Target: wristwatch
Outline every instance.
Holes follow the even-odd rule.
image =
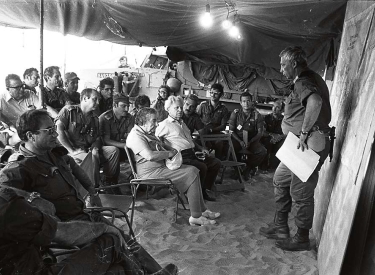
[[[308,135],[309,132],[308,131],[304,132],[305,131],[300,131],[300,134],[303,135]]]
[[[32,192],[26,200],[30,203],[35,199],[38,198],[40,198],[40,194],[37,192]]]

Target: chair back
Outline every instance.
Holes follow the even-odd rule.
[[[129,162],[132,172],[133,175],[136,180],[138,178],[136,170],[136,163],[133,151],[125,145],[124,147],[125,149],[126,154],[128,158]]]

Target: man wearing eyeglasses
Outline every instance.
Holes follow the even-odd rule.
[[[7,91],[0,94],[0,121],[6,124],[6,129],[2,131],[1,135],[5,137],[1,139],[3,144],[3,146],[8,145],[13,145],[20,141],[18,137],[17,132],[15,128],[18,117],[26,111],[32,109],[39,108],[40,106],[38,97],[33,93],[29,93],[24,90],[26,86],[22,81],[18,75],[14,74],[10,74],[5,78],[5,82]]]
[[[197,112],[200,117],[205,125],[206,130],[210,133],[217,134],[224,130],[225,130],[229,117],[229,112],[227,108],[220,100],[224,93],[224,88],[220,83],[216,83],[211,86],[210,95],[210,99],[201,103],[197,108]],[[215,156],[221,160],[224,160],[226,156],[226,146],[223,141],[215,141],[217,142],[207,143],[207,146],[215,150]]]

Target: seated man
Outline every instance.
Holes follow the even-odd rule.
[[[99,92],[99,99],[98,97],[99,103],[98,108],[95,110],[95,114],[98,116],[107,111],[112,109],[113,100],[114,82],[112,78],[108,77],[103,79],[99,82],[99,88],[98,86]]]
[[[245,92],[240,95],[241,110],[236,110],[232,112],[229,121],[229,129],[234,132],[232,133],[233,145],[236,153],[240,153],[246,157],[246,167],[243,175],[245,180],[249,180],[250,175],[255,175],[256,167],[261,164],[267,153],[267,151],[259,141],[263,134],[264,117],[255,109],[254,103],[252,100],[252,94]],[[238,156],[239,160],[242,156]]]
[[[145,107],[150,107],[150,98],[146,95],[141,95],[137,96],[134,103],[134,107],[131,111],[130,114],[134,117],[136,116],[137,112],[141,109]]]
[[[99,117],[99,121],[101,134],[105,145],[117,147],[120,151],[120,161],[126,160],[126,153],[124,147],[126,144],[126,139],[130,131],[134,125],[134,117],[128,113],[129,107],[129,97],[121,94],[115,94],[113,97],[113,106],[112,110],[108,110]]]
[[[97,108],[98,102],[98,93],[93,89],[84,89],[81,93],[81,101],[80,105],[70,105],[63,108],[56,119],[57,131],[59,135],[58,138],[61,144],[68,150],[70,155],[75,156],[79,155],[79,154],[91,152],[93,157],[92,163],[94,175],[90,175],[96,186],[100,183],[99,171],[99,162],[103,164],[104,180],[104,185],[110,185],[117,184],[120,170],[119,157],[119,150],[113,146],[102,146],[102,141],[99,126],[99,118],[92,112]]]
[[[57,135],[53,121],[47,112],[43,110],[31,110],[21,115],[17,124],[17,129],[19,137],[25,142],[20,147],[20,160],[12,162],[0,171],[0,181],[1,185],[23,190],[29,192],[38,192],[42,198],[51,202],[54,206],[56,210],[56,216],[62,221],[71,221],[76,220],[92,222],[100,222],[112,225],[109,221],[101,215],[95,212],[90,214],[84,212],[85,204],[80,192],[81,187],[85,188],[90,195],[90,205],[101,205],[100,199],[87,175],[75,162],[72,158],[59,150],[59,153],[55,149],[57,142]],[[121,232],[131,250],[136,254],[139,261],[144,265],[147,272],[152,273],[162,269],[155,261],[138,243],[122,232]]]
[[[272,113],[265,116],[265,131],[263,132],[263,136],[260,141],[264,145],[267,150],[267,155],[266,157],[260,166],[261,169],[265,171],[269,168],[273,169],[277,167],[280,162],[275,156],[276,152],[280,149],[286,137],[282,131],[281,125],[283,117],[282,113],[283,105],[283,101],[277,101],[273,103]]]
[[[80,93],[77,92],[80,78],[78,78],[77,74],[73,72],[67,72],[69,73],[65,73],[64,80],[65,91],[67,94],[71,105],[76,105],[80,103]]]
[[[40,77],[38,70],[35,68],[30,68],[26,69],[23,75],[24,82],[26,85],[28,90],[38,96],[40,89],[38,86]]]
[[[69,98],[64,90],[60,86],[62,81],[60,72],[59,67],[55,66],[50,66],[45,69],[44,74],[44,79],[46,83],[46,86],[42,88],[42,90],[46,106],[52,117],[56,117],[59,111],[67,104],[71,104]]]
[[[229,112],[225,105],[220,102],[220,98],[224,95],[224,88],[220,83],[216,83],[211,86],[210,96],[211,95],[210,100],[205,101],[200,104],[197,109],[198,114],[204,123],[208,133],[212,133],[217,134],[224,130],[228,121]],[[228,148],[228,144],[222,141],[218,141],[216,142],[208,143],[209,149],[214,149],[216,157],[222,160],[226,159],[226,155]]]
[[[0,94],[0,121],[4,123],[2,128],[0,131],[1,138],[1,142],[3,146],[10,145],[12,146],[20,142],[20,140],[17,134],[16,128],[15,128],[18,117],[26,111],[31,109],[40,108],[39,99],[34,93],[30,93],[25,90],[25,86],[19,76],[15,74],[10,74],[6,76],[5,81],[7,91]]]
[[[158,137],[168,145],[181,152],[184,164],[195,166],[199,169],[201,186],[204,200],[215,201],[216,199],[211,197],[207,194],[206,189],[211,189],[214,183],[221,166],[220,160],[210,156],[207,149],[202,147],[194,142],[191,136],[191,132],[182,119],[183,111],[183,99],[180,97],[170,96],[165,103],[165,106],[169,116],[164,121],[160,122],[158,127],[156,129],[155,135]],[[195,148],[203,153],[205,157],[203,161],[198,159],[195,154]]]
[[[169,87],[166,85],[162,85],[159,87],[157,99],[152,102],[151,107],[157,110],[157,121],[160,122],[164,120],[164,119],[168,117],[168,113],[165,109],[164,105],[166,100],[167,100],[170,95],[171,92]]]

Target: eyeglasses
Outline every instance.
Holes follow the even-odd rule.
[[[48,128],[43,129],[39,129],[36,131],[47,131],[48,133],[48,135],[53,135],[56,131],[57,133],[57,126],[55,125],[53,126],[52,126]]]
[[[18,89],[22,88],[25,89],[26,88],[26,84],[23,83],[17,86],[14,86],[13,87],[11,86],[6,87],[9,89],[9,88]]]

